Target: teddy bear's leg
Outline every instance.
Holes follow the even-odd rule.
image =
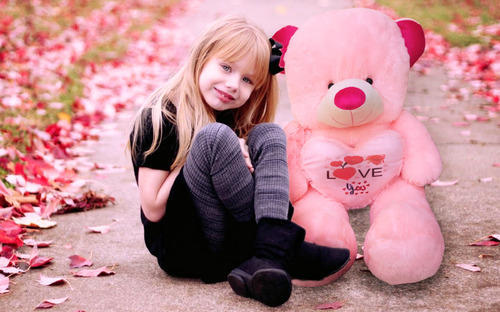
[[[305,240],[309,242],[324,246],[346,248],[350,250],[350,260],[340,271],[319,281],[314,281],[294,280],[293,283],[299,286],[319,286],[327,284],[337,279],[350,269],[356,257],[357,251],[357,247],[355,235],[349,223],[349,218],[346,210],[343,205],[326,198],[315,191],[309,191],[303,198],[294,203],[295,211],[292,221],[305,228],[306,232]]]
[[[444,241],[439,226],[431,209],[425,197],[424,189],[407,183],[403,179],[399,179],[378,196],[371,207],[370,216],[370,228],[366,236],[364,246],[364,259],[371,272],[378,278],[392,285],[418,282],[434,275],[437,271],[441,263],[444,251]]]

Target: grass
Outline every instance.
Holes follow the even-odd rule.
[[[497,0],[377,0],[378,4],[394,9],[399,16],[412,18],[420,22],[425,29],[428,29],[442,35],[452,46],[463,47],[477,43],[487,47],[490,43],[490,38],[474,34],[474,31],[478,25],[491,25],[500,21],[500,6]],[[500,40],[500,36],[491,36],[492,39]],[[456,25],[455,29],[449,26],[452,24]]]

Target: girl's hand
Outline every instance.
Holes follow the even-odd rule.
[[[248,147],[244,139],[240,138],[239,139],[240,147],[246,163],[248,168],[252,174],[254,171],[254,169],[249,156]]]

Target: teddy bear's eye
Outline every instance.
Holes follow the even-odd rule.
[[[329,90],[334,84],[333,82],[329,82],[328,87]]]
[[[371,78],[367,78],[366,80],[369,84],[373,84],[373,80]]]

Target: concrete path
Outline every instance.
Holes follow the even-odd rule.
[[[44,299],[69,296],[69,300],[51,310],[56,311],[238,311],[312,311],[319,304],[335,301],[346,302],[341,311],[500,311],[500,247],[470,247],[469,243],[481,237],[500,232],[500,169],[492,166],[493,162],[500,162],[500,139],[498,121],[472,124],[470,136],[460,135],[460,129],[452,126],[452,122],[462,120],[464,112],[478,113],[478,98],[457,104],[447,111],[439,108],[445,101],[445,95],[439,88],[447,79],[439,67],[426,76],[411,73],[407,104],[408,108],[420,107],[419,114],[439,119],[424,122],[438,146],[444,163],[444,171],[440,180],[460,180],[456,185],[447,187],[426,187],[426,193],[444,234],[446,249],[442,267],[434,277],[419,283],[399,286],[390,286],[378,280],[368,272],[362,260],[356,262],[349,272],[332,284],[317,288],[294,287],[291,299],[280,308],[269,308],[255,301],[236,296],[226,282],[213,285],[206,285],[197,280],[171,278],[163,273],[144,246],[139,215],[138,196],[129,159],[124,150],[133,112],[125,112],[114,122],[103,125],[102,138],[97,144],[87,145],[95,151],[90,159],[98,163],[116,164],[128,169],[102,177],[90,177],[98,181],[94,186],[117,198],[117,204],[100,210],[53,217],[59,226],[37,234],[37,239],[54,240],[57,245],[40,251],[42,255],[54,257],[54,263],[41,270],[33,270],[12,280],[9,294],[0,296],[0,311],[30,311]],[[328,9],[350,6],[350,1],[247,0],[207,1],[188,12],[182,22],[196,35],[207,22],[227,13],[243,13],[262,27],[270,34],[283,25],[290,24],[300,25],[307,17]],[[92,257],[95,268],[106,265],[114,266],[115,275],[93,278],[75,278],[70,275],[67,257],[73,254]],[[349,213],[361,247],[369,224],[369,209]],[[41,286],[36,281],[41,273],[48,276],[64,276],[70,281],[71,288],[67,285],[52,287]],[[291,118],[285,86],[281,77],[281,107],[277,122],[283,124]],[[85,231],[86,226],[109,224],[116,220],[108,234],[90,234]],[[456,267],[456,263],[476,263],[483,271],[474,273]],[[481,183],[479,178],[493,177],[493,182]],[[492,258],[479,258],[479,254],[490,254]]]

